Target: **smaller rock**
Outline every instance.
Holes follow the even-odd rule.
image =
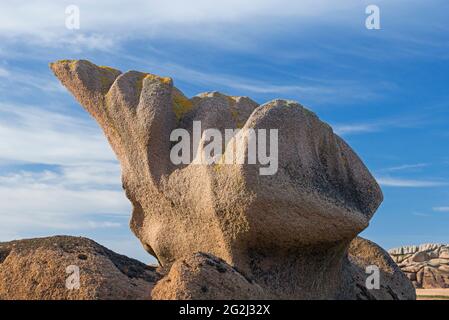
[[[409,259],[414,262],[422,262],[426,261],[430,259],[430,256],[425,252],[417,252]]]
[[[439,258],[444,259],[449,259],[449,251],[443,250],[445,251],[441,251],[439,255]]]
[[[449,273],[449,265],[442,265],[438,267],[438,271],[439,269],[440,271]]]
[[[412,257],[412,254],[404,254],[406,255],[395,256],[396,258],[397,263],[402,263],[411,257]]]
[[[426,264],[425,264],[421,263],[423,264],[418,264],[408,265],[404,267],[401,267],[401,269],[403,272],[410,273],[416,273],[420,271]]]
[[[424,271],[424,267],[423,269],[419,270],[416,275],[417,275],[417,279],[418,287],[416,288],[421,288],[423,284]]]
[[[374,243],[360,237],[358,237],[352,241],[348,251],[349,260],[353,263],[348,266],[353,270],[349,272],[351,281],[349,287],[354,289],[352,293],[356,297],[341,297],[345,299],[372,300],[416,300],[415,290],[409,277],[400,270],[390,257],[386,251]],[[380,290],[366,290],[366,268],[371,265],[375,265],[379,268],[381,281],[380,286]]]
[[[447,259],[432,259],[428,261],[428,265],[432,266],[433,267],[439,267],[440,265],[444,265],[449,264],[449,260]]]
[[[437,269],[430,267],[424,267],[423,272],[422,287],[427,289],[448,288],[449,286],[449,277],[447,276],[442,275]]]
[[[0,299],[25,300],[96,300],[149,299],[149,293],[155,283],[161,276],[156,272],[156,268],[148,266],[138,261],[113,252],[91,240],[80,237],[56,236],[44,238],[31,239],[0,243]],[[66,287],[66,280],[76,272],[77,267],[79,271],[79,288],[72,282],[74,286],[70,288]]]
[[[416,275],[416,273],[412,273],[404,272],[404,273],[411,282],[412,280],[412,282],[417,280]]]
[[[190,257],[178,260],[173,264],[168,274],[158,282],[150,294],[153,300],[229,300],[267,299],[263,289],[224,261],[212,255],[203,253],[196,253]]]

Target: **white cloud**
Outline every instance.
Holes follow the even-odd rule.
[[[366,93],[366,97],[371,95],[366,88],[355,88],[356,84],[347,84],[344,86],[334,85],[325,83],[297,85],[288,85],[278,84],[257,80],[234,76],[219,74],[211,74],[192,69],[186,68],[172,64],[166,66],[167,72],[171,74],[177,79],[197,84],[210,86],[212,88],[216,86],[229,88],[232,90],[237,90],[241,92],[246,92],[258,94],[294,94],[308,100],[310,99],[315,101],[318,99],[323,100],[332,99],[343,96],[348,99],[352,98],[350,92],[360,90]]]
[[[129,204],[121,190],[109,190],[101,185],[90,185],[87,183],[81,186],[73,184],[65,175],[47,171],[37,173],[22,171],[22,172],[0,176],[0,212],[4,215],[26,215],[30,217],[40,218],[47,217],[87,215],[97,213],[123,215],[128,214],[129,210]]]
[[[0,68],[0,78],[5,78],[9,76],[10,75],[9,71],[1,67]]]
[[[19,169],[10,169],[0,177],[0,233],[8,230],[11,235],[33,230],[70,230],[105,228],[116,228],[121,226],[120,222],[108,220],[110,216],[128,219],[130,211],[130,204],[121,188],[119,165],[108,145],[105,138],[93,122],[68,116],[60,113],[30,106],[7,104],[0,104],[0,164],[12,166]],[[37,166],[45,164],[44,170]],[[92,215],[97,218],[92,221]]]
[[[45,230],[45,232],[51,234],[52,230],[65,233],[69,233],[74,231],[103,228],[118,228],[122,224],[115,219],[127,220],[132,207],[119,186],[119,179],[114,181],[103,177],[102,166],[97,163],[97,167],[92,167],[92,171],[98,170],[98,177],[91,179],[83,175],[74,179],[72,175],[64,173],[71,168],[64,168],[61,173],[47,170],[39,172],[21,171],[0,176],[0,233],[14,235]],[[116,171],[113,176],[118,176]],[[112,216],[116,218],[111,221]]]
[[[420,116],[407,116],[388,118],[368,121],[366,122],[357,123],[341,124],[337,123],[332,126],[337,134],[344,136],[356,134],[371,133],[379,132],[394,128],[399,129],[406,129],[415,128],[424,125],[430,121],[424,116],[418,115]]]
[[[367,0],[359,1],[310,0],[295,1],[289,0],[236,0],[220,1],[198,0],[187,1],[181,0],[164,1],[154,0],[130,0],[124,5],[120,0],[100,1],[79,0],[75,1],[58,1],[46,0],[32,1],[19,0],[12,2],[3,2],[0,14],[0,37],[14,41],[19,37],[25,37],[31,42],[41,46],[52,46],[75,45],[93,49],[107,50],[119,40],[125,38],[180,38],[205,42],[212,42],[216,45],[226,44],[222,47],[234,46],[239,47],[246,46],[250,41],[258,43],[254,36],[259,39],[271,33],[279,31],[278,25],[288,22],[292,22],[302,27],[296,28],[295,35],[308,34],[312,25],[320,23],[346,25],[350,28],[356,26],[363,30],[364,8],[371,2]],[[73,4],[80,8],[80,30],[68,30],[65,26],[65,7]],[[405,1],[390,2],[385,0],[378,0],[379,5],[399,13],[400,7]],[[96,37],[102,37],[101,41],[95,41]],[[410,0],[406,4],[411,7]]]
[[[214,73],[209,73],[190,68],[173,63],[167,63],[166,60],[153,57],[144,59],[135,57],[119,51],[118,56],[140,65],[141,70],[150,70],[150,72],[162,75],[169,75],[175,79],[175,86],[177,81],[183,81],[190,84],[196,84],[212,91],[217,87],[231,92],[224,92],[232,95],[253,93],[254,94],[267,94],[290,95],[303,101],[310,103],[315,103],[332,102],[338,100],[352,101],[357,100],[357,101],[369,99],[379,95],[380,91],[384,91],[385,87],[381,89],[363,86],[354,81],[336,81],[320,79],[301,79],[301,85],[295,84],[284,84],[226,74]]]
[[[346,135],[364,133],[369,133],[379,131],[380,129],[379,125],[375,124],[337,124],[333,126],[333,128],[335,133],[342,136]]]
[[[432,216],[426,213],[418,212],[413,212],[412,215],[420,217],[430,217]]]
[[[385,177],[376,177],[377,182],[382,186],[393,187],[402,187],[417,188],[434,187],[447,186],[448,184],[447,182],[435,180],[419,180],[399,178]]]
[[[429,166],[431,164],[425,163],[419,163],[415,164],[407,164],[391,167],[378,170],[378,172],[394,172],[399,171],[412,170],[424,168]]]
[[[122,226],[121,224],[117,222],[105,221],[100,222],[92,221],[88,220],[87,223],[88,226],[93,229],[102,228],[117,228]]]
[[[0,32],[7,34],[28,33],[32,34],[45,32],[48,34],[53,31],[65,29],[65,7],[72,3],[80,8],[81,27],[91,31],[101,28],[116,31],[126,26],[127,28],[151,31],[155,26],[190,25],[198,25],[223,23],[248,22],[267,17],[312,17],[327,15],[331,18],[336,13],[355,6],[347,2],[336,5],[334,1],[328,0],[306,0],[300,1],[278,0],[254,0],[242,1],[238,0],[220,1],[196,0],[187,2],[183,0],[162,1],[154,0],[129,0],[125,6],[122,1],[115,0],[105,1],[95,1],[81,0],[68,2],[60,1],[42,0],[33,2],[23,1],[6,2],[2,4],[2,10],[0,14]]]
[[[0,84],[0,90],[2,90],[6,93],[10,93],[12,90],[16,90],[16,88],[20,88],[21,93],[25,92],[26,89],[36,89],[42,92],[48,93],[61,92],[67,92],[62,86],[56,79],[54,76],[50,78],[45,76],[39,75],[34,75],[31,71],[27,71],[14,69],[8,70],[4,70],[0,68],[0,77],[3,78]]]
[[[449,206],[444,206],[442,207],[435,207],[434,206],[433,211],[440,212],[449,212]]]
[[[101,161],[114,161],[115,157],[100,130],[93,122],[82,120],[59,113],[31,106],[0,103],[0,155],[0,162],[23,163],[36,163],[68,165],[72,164],[76,165]]]

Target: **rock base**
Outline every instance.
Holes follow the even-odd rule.
[[[0,300],[96,300],[149,299],[149,293],[157,280],[161,277],[156,271],[156,267],[148,266],[138,261],[113,252],[91,240],[80,237],[57,236],[44,238],[14,241],[0,244]],[[79,268],[79,287],[77,283],[77,268]]]

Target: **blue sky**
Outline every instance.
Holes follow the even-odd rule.
[[[449,21],[449,2],[441,0],[339,1],[322,0],[308,1],[177,1],[102,1],[12,1],[0,4],[0,241],[56,234],[67,234],[88,236],[118,252],[147,261],[151,260],[128,229],[131,208],[121,189],[119,166],[99,128],[51,74],[47,63],[60,59],[88,59],[100,65],[109,65],[122,70],[137,70],[173,77],[176,86],[190,96],[206,91],[217,90],[228,94],[249,96],[261,104],[275,98],[294,99],[314,111],[350,144],[363,160],[382,186],[385,200],[363,235],[386,248],[428,242],[449,242]],[[365,29],[365,8],[370,3],[380,7],[381,30]],[[71,3],[80,7],[80,30],[68,30],[65,26],[65,7]]]

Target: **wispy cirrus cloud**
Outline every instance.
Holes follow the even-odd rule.
[[[409,179],[405,178],[383,177],[379,177],[379,175],[376,179],[378,183],[382,186],[389,187],[395,187],[418,188],[424,188],[435,187],[448,186],[449,183],[445,181],[435,180],[429,180]]]
[[[408,117],[401,118],[395,118],[375,120],[368,122],[341,124],[337,123],[333,125],[334,131],[338,134],[344,136],[359,134],[381,132],[389,129],[398,128],[402,129],[413,128],[418,127],[427,122],[424,118]]]
[[[0,78],[4,78],[9,76],[10,75],[9,71],[4,68],[0,67]]]
[[[385,83],[381,85],[362,85],[356,81],[349,80],[313,79],[306,77],[300,77],[288,82],[277,79],[263,79],[216,72],[206,72],[196,68],[184,66],[173,62],[168,62],[157,51],[149,58],[144,59],[130,55],[122,51],[117,51],[116,55],[128,61],[139,65],[142,70],[150,70],[155,73],[163,75],[169,75],[175,79],[175,84],[179,81],[193,85],[201,86],[207,90],[214,90],[218,88],[233,95],[267,95],[280,97],[287,95],[296,99],[310,103],[326,103],[338,100],[343,100],[348,102],[363,101],[379,97],[388,89],[389,84]]]
[[[382,126],[376,123],[367,123],[363,124],[339,124],[333,125],[334,132],[342,136],[354,134],[369,133],[376,132],[380,130],[381,130]]]
[[[207,43],[225,49],[242,50],[254,49],[268,36],[286,31],[281,26],[287,23],[296,25],[294,36],[308,36],[315,25],[323,24],[347,28],[348,32],[360,33],[363,29],[366,6],[372,3],[368,0],[336,2],[332,0],[304,0],[300,1],[280,0],[215,1],[199,0],[190,1],[176,0],[167,2],[154,0],[129,0],[124,7],[122,1],[112,0],[106,2],[82,0],[72,1],[53,1],[49,0],[29,1],[19,0],[12,2],[3,2],[0,14],[0,38],[11,43],[17,43],[19,39],[25,39],[31,44],[43,47],[57,47],[70,46],[76,50],[80,48],[91,50],[109,51],[124,41],[131,39],[184,39],[198,43]],[[398,0],[393,2],[385,0],[378,0],[376,4],[389,12],[400,12],[406,9],[411,14],[421,13],[422,2],[414,0]],[[80,8],[81,30],[69,30],[65,27],[66,7],[73,4]],[[345,47],[349,52],[375,56],[390,56],[371,52],[362,46],[349,48]],[[407,27],[412,29],[415,24],[422,29],[422,25],[413,20],[407,20]],[[404,51],[404,55],[410,54],[411,50],[419,51],[414,47],[408,51]],[[402,21],[402,15],[397,15],[396,20]]]
[[[0,188],[0,234],[19,234],[46,229],[50,234],[52,230],[82,230],[112,228],[118,228],[126,224],[130,210],[130,204],[121,189],[119,165],[101,132],[92,121],[69,116],[63,113],[27,105],[0,102]]]
[[[93,121],[88,121],[82,118],[65,115],[63,107],[59,113],[39,107],[5,102],[0,104],[0,147],[0,162],[7,163],[30,163],[28,162],[62,165],[111,161],[116,160],[102,133]]]
[[[379,172],[387,172],[406,171],[420,169],[425,168],[430,166],[430,164],[428,163],[419,163],[415,164],[407,164],[385,168],[376,171]]]
[[[449,212],[449,206],[442,206],[438,207],[433,207],[433,209],[432,207],[433,211],[438,212]]]
[[[38,37],[45,40],[57,40],[56,35],[70,37],[70,33],[65,29],[65,7],[71,4],[77,5],[80,9],[81,23],[81,29],[91,33],[107,30],[110,35],[122,33],[124,27],[131,32],[127,35],[143,35],[147,37],[163,37],[172,36],[190,38],[208,34],[216,26],[215,35],[220,31],[222,40],[227,35],[217,26],[264,24],[264,19],[306,18],[313,18],[319,16],[325,16],[333,20],[338,19],[336,12],[343,14],[348,10],[354,10],[355,5],[348,2],[342,3],[337,6],[331,0],[306,0],[302,2],[282,0],[275,1],[267,0],[258,0],[240,1],[236,0],[211,2],[204,0],[196,0],[188,3],[181,0],[166,2],[154,0],[130,0],[125,7],[121,1],[95,2],[84,0],[79,0],[74,2],[41,0],[31,3],[27,1],[16,1],[12,3],[4,2],[0,14],[0,35],[13,38],[19,35],[29,35]],[[273,28],[267,25],[267,29]]]
[[[425,218],[432,217],[432,215],[426,213],[420,212],[412,212],[412,215],[419,217],[423,217]]]
[[[398,172],[402,173],[402,175],[408,174],[410,177],[410,174],[414,174],[418,171],[420,171],[425,168],[428,168],[432,165],[429,163],[416,163],[414,164],[406,164],[400,165],[379,169],[375,171],[376,179],[380,185],[388,187],[394,187],[417,188],[427,188],[448,186],[449,182],[441,179],[434,179],[402,177],[395,177],[390,175]]]
[[[100,184],[93,184],[88,180],[81,185],[73,182],[71,178],[62,173],[47,170],[42,172],[21,171],[0,176],[0,218],[3,226],[20,231],[28,231],[43,228],[48,230],[57,229],[71,230],[87,228],[101,228],[118,226],[117,222],[112,222],[108,220],[110,216],[123,217],[127,218],[130,206],[122,191]],[[93,220],[93,216],[98,220]]]
[[[53,77],[51,77],[33,74],[33,72],[29,70],[11,69],[0,68],[0,77],[2,80],[0,83],[0,92],[2,91],[6,93],[19,88],[22,93],[27,89],[31,89],[38,90],[47,94],[50,93],[61,93],[66,91],[59,82]]]

